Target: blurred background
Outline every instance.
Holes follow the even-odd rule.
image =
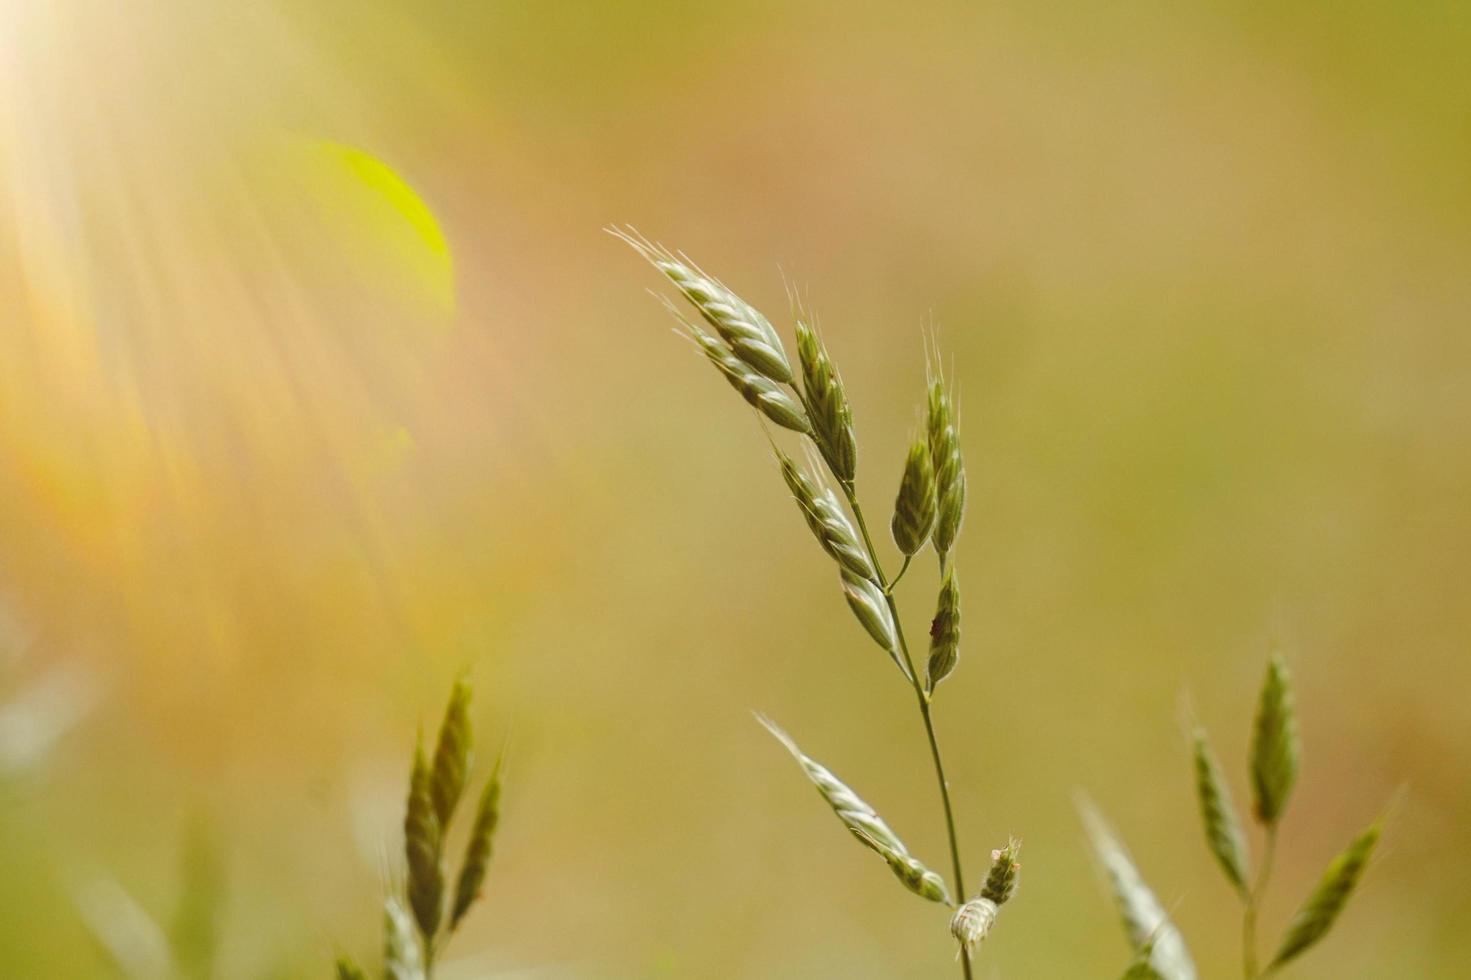
[[[973,872],[1010,832],[1025,837],[1024,886],[978,961],[981,978],[1117,976],[1128,951],[1086,850],[1072,801],[1084,790],[1111,816],[1211,978],[1237,975],[1236,902],[1202,844],[1182,725],[1204,722],[1244,802],[1247,734],[1266,653],[1278,642],[1297,674],[1305,759],[1263,919],[1275,936],[1335,852],[1405,788],[1381,853],[1337,931],[1289,972],[1296,978],[1458,976],[1470,955],[1471,639],[1471,276],[1471,17],[1461,4],[1215,4],[423,3],[2,2],[0,14],[0,858],[0,940],[7,977],[115,976],[96,933],[120,929],[143,976],[169,955],[187,976],[325,977],[334,952],[376,950],[383,877],[396,871],[402,787],[416,729],[434,724],[456,674],[474,678],[483,776],[495,745],[513,735],[502,829],[485,899],[445,959],[445,977],[929,977],[954,973],[943,912],[907,896],[843,832],[750,712],[767,712],[875,804],[921,859],[944,866],[943,826],[912,698],[853,620],[780,482],[754,417],[684,342],[649,295],[658,277],[601,227],[623,221],[693,256],[787,328],[785,278],[809,296],[856,405],[860,494],[883,525],[922,398],[925,331],[936,332],[960,389],[971,504],[958,559],[966,594],[963,659],[936,707]],[[923,631],[936,581],[926,560],[900,590],[912,635]]]

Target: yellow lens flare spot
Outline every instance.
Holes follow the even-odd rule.
[[[329,225],[328,242],[337,255],[350,261],[365,284],[394,287],[414,298],[427,300],[433,308],[448,313],[454,309],[453,264],[449,245],[432,210],[404,178],[385,162],[359,148],[327,140],[305,140],[307,191],[318,217]]]

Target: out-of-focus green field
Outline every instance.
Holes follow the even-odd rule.
[[[656,275],[599,228],[623,220],[693,256],[786,326],[785,276],[814,306],[857,408],[860,495],[886,515],[922,396],[925,330],[935,329],[960,389],[971,503],[959,559],[966,599],[963,659],[937,706],[973,876],[1009,832],[1025,837],[1023,886],[978,960],[981,978],[1114,977],[1128,953],[1084,846],[1072,799],[1083,789],[1109,813],[1190,941],[1205,978],[1238,974],[1236,902],[1202,844],[1182,726],[1187,710],[1210,727],[1240,802],[1252,703],[1269,645],[1279,640],[1295,668],[1306,745],[1264,923],[1275,936],[1336,850],[1405,788],[1380,854],[1334,935],[1282,976],[1386,979],[1458,976],[1471,954],[1471,657],[1471,71],[1471,18],[1463,4],[1203,4],[427,3],[61,3],[0,3],[0,701],[0,974],[18,978],[110,976],[76,906],[109,879],[169,928],[207,840],[217,841],[215,977],[324,977],[336,949],[375,950],[383,872],[395,871],[401,799],[415,728],[436,718],[454,675],[470,669],[485,749],[513,735],[503,823],[486,898],[443,962],[453,977],[933,977],[954,972],[943,913],[906,895],[844,834],[750,712],[765,711],[871,800],[922,859],[944,867],[943,825],[911,697],[844,608],[828,561],[806,537],[754,420],[645,295]],[[903,585],[911,635],[922,633],[936,583],[928,560]]]

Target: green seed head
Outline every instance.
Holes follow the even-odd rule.
[[[953,671],[958,661],[961,630],[961,609],[958,582],[953,565],[947,567],[940,591],[935,615],[930,628],[930,649],[927,672],[930,692],[934,691],[938,684]]]
[[[870,635],[891,657],[908,679],[909,675],[899,655],[895,624],[882,590],[871,580],[857,576],[845,568],[842,572],[842,583],[845,596],[855,615]]]
[[[467,680],[460,679],[454,685],[439,732],[432,768],[431,787],[435,811],[442,829],[448,828],[455,808],[463,792],[469,766],[473,735],[468,709],[472,691]]]
[[[1274,655],[1269,663],[1260,696],[1251,749],[1251,769],[1254,792],[1254,811],[1258,820],[1271,826],[1280,818],[1295,783],[1300,763],[1300,748],[1295,707],[1288,670],[1280,655]]]
[[[433,938],[441,921],[444,878],[441,863],[442,829],[436,812],[432,788],[432,775],[421,743],[416,749],[404,822],[405,852],[408,871],[407,888],[410,905],[423,936]]]
[[[850,485],[856,477],[856,442],[851,411],[843,385],[816,333],[804,320],[798,319],[796,327],[798,352],[805,395],[812,414],[813,439],[836,479]]]
[[[950,898],[942,878],[910,855],[903,843],[871,806],[824,766],[802,753],[793,740],[772,722],[758,716],[758,720],[786,747],[836,815],[855,837],[882,857],[899,880],[912,892],[931,901],[949,904]]]
[[[989,900],[999,907],[1014,895],[1018,884],[1020,867],[1017,857],[1021,844],[1020,840],[1012,837],[1005,846],[992,852],[992,865],[982,890],[981,897]]]
[[[1227,785],[1208,743],[1204,729],[1197,729],[1194,738],[1194,763],[1197,791],[1208,845],[1228,878],[1244,898],[1249,890],[1246,844]]]
[[[1361,834],[1332,863],[1314,892],[1295,916],[1271,964],[1273,970],[1300,955],[1326,935],[1346,905],[1365,869],[1380,835],[1380,825],[1376,823]]]
[[[501,763],[498,759],[494,770],[481,796],[467,849],[456,884],[456,892],[450,925],[451,930],[455,929],[473,904],[479,898],[492,854],[493,837],[499,821],[500,777]]]
[[[805,434],[811,431],[805,411],[797,400],[782,387],[754,370],[717,340],[691,322],[680,318],[687,332],[701,350],[746,401],[773,422],[782,427]]]
[[[973,953],[989,934],[995,922],[999,909],[996,903],[986,897],[979,897],[966,902],[956,911],[951,920],[950,931],[967,953]]]
[[[936,488],[937,510],[933,536],[935,546],[942,559],[951,551],[963,521],[966,495],[966,479],[951,404],[942,381],[938,377],[931,381],[928,406],[927,435]]]
[[[924,440],[919,440],[912,445],[909,451],[896,500],[891,528],[895,542],[903,554],[910,557],[920,550],[929,536],[936,517],[936,484],[928,446]]]
[[[616,236],[631,246],[671,281],[722,339],[734,355],[760,375],[778,384],[787,384],[793,380],[793,374],[777,332],[764,316],[721,283],[684,258],[633,233],[609,229]]]
[[[860,543],[857,534],[831,489],[824,487],[820,489],[815,482],[800,470],[792,459],[778,449],[776,451],[783,478],[797,502],[807,524],[825,551],[845,569],[865,579],[873,580],[876,576],[866,548]]]

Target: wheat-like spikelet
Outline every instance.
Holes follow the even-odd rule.
[[[936,612],[930,627],[930,649],[927,669],[928,691],[932,694],[939,683],[952,672],[957,664],[961,634],[961,610],[959,589],[954,567],[948,566],[939,593]]]
[[[1249,892],[1247,847],[1226,782],[1211,750],[1204,729],[1196,728],[1193,740],[1196,787],[1208,845],[1225,873],[1241,895],[1246,898]]]
[[[974,951],[989,934],[996,921],[1000,909],[1016,892],[1020,866],[1016,859],[1021,842],[1013,837],[1006,846],[992,852],[992,865],[979,896],[963,904],[953,916],[950,925],[951,933],[967,952]]]
[[[1147,942],[1152,942],[1149,958],[1151,966],[1163,980],[1195,980],[1196,972],[1182,935],[1169,919],[1160,903],[1143,879],[1124,846],[1092,805],[1083,800],[1080,807],[1096,858],[1106,877],[1132,948],[1139,949]]]
[[[911,856],[903,843],[881,818],[874,809],[824,766],[802,753],[794,741],[782,730],[768,719],[758,716],[758,720],[793,756],[824,799],[854,836],[883,857],[900,881],[912,892],[931,901],[950,904],[949,894],[942,878]]]
[[[471,694],[469,683],[462,678],[454,684],[439,733],[432,766],[431,789],[435,811],[442,830],[447,830],[456,806],[463,792],[469,767],[473,735],[468,710]]]
[[[762,314],[713,277],[708,275],[686,259],[633,233],[617,229],[609,229],[611,233],[630,245],[670,280],[716,331],[736,356],[761,375],[779,384],[787,384],[793,380],[793,373],[776,330]]]
[[[810,413],[813,441],[834,475],[840,481],[851,486],[856,476],[856,443],[851,410],[842,381],[814,329],[799,317],[796,323],[797,350],[806,402]]]
[[[433,940],[441,921],[444,885],[444,876],[441,864],[442,828],[435,809],[431,772],[421,743],[416,748],[404,821],[405,851],[407,867],[407,892],[414,916],[427,943]]]
[[[937,373],[930,382],[927,422],[927,434],[936,487],[937,507],[936,519],[932,537],[943,564],[954,544],[963,521],[966,493],[966,477],[951,403],[943,381]]]
[[[918,552],[930,535],[936,519],[936,483],[927,442],[922,439],[914,442],[909,451],[896,499],[891,529],[895,543],[903,554],[911,556]]]
[[[1254,813],[1263,824],[1272,825],[1280,818],[1295,783],[1300,763],[1300,749],[1295,707],[1288,670],[1280,655],[1274,654],[1269,663],[1260,696],[1251,749],[1251,768],[1254,792]]]
[[[414,931],[414,925],[407,912],[397,898],[389,897],[385,902],[384,937],[384,971],[386,980],[426,980],[424,962],[419,943]]]
[[[910,671],[899,653],[895,623],[883,591],[871,580],[858,577],[844,567],[841,573],[842,585],[845,596],[856,617],[876,642],[885,650],[907,679],[911,679]]]
[[[1377,822],[1356,838],[1331,864],[1315,890],[1293,919],[1268,969],[1274,970],[1304,952],[1327,934],[1347,903],[1368,863],[1382,830]]]
[[[499,821],[500,776],[502,760],[498,758],[492,774],[485,787],[480,799],[470,837],[457,881],[455,898],[450,923],[451,930],[455,929],[473,904],[479,898],[492,854],[493,837]]]
[[[876,576],[868,553],[831,489],[827,487],[818,487],[814,480],[802,472],[791,458],[780,450],[776,449],[782,475],[798,504],[809,527],[825,551],[845,569],[867,580],[873,580]]]
[[[724,344],[685,318],[675,313],[676,318],[693,341],[742,397],[767,418],[779,426],[804,434],[811,433],[810,424],[804,409],[794,396],[781,386],[762,375],[733,354]]]

